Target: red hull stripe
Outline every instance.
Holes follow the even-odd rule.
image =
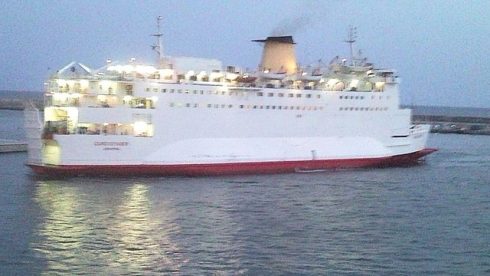
[[[195,164],[159,165],[63,165],[59,166],[29,165],[35,173],[43,175],[61,176],[66,175],[113,175],[117,176],[138,175],[181,176],[198,176],[221,175],[285,173],[330,169],[372,167],[403,166],[417,163],[420,158],[437,150],[433,148],[427,148],[420,151],[407,154],[387,157],[350,159],[320,160],[288,161],[255,162],[235,163]]]

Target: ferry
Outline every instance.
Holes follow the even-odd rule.
[[[295,42],[292,36],[274,36],[252,41],[263,45],[262,57],[257,69],[252,71],[235,66],[225,66],[217,59],[164,56],[160,26],[162,17],[158,17],[155,50],[158,58],[156,65],[141,64],[134,58],[123,64],[107,60],[103,68],[95,69],[78,62],[72,62],[51,75],[45,86],[45,102],[44,113],[31,106],[25,109],[25,123],[28,145],[28,165],[35,173],[43,175],[160,175],[198,176],[217,175],[309,172],[348,168],[397,166],[415,164],[436,149],[426,147],[430,126],[411,124],[411,110],[400,107],[399,78],[394,70],[380,69],[353,51],[355,33],[351,28],[347,41],[350,45],[351,55],[349,59],[336,57],[330,62],[300,68],[295,55]]]

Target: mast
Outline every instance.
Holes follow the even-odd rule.
[[[356,40],[357,36],[357,28],[352,26],[349,26],[349,31],[347,40],[344,41],[350,44],[350,51],[351,65],[353,66],[355,65],[354,60],[354,54],[353,45]]]
[[[161,21],[163,18],[162,16],[158,16],[157,19],[157,33],[156,33],[151,36],[156,36],[157,40],[156,44],[151,46],[153,50],[157,51],[158,57],[157,63],[160,68],[161,68],[165,66],[165,61],[163,47],[162,38],[163,34],[161,32]]]

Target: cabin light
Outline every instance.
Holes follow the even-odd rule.
[[[375,89],[378,90],[383,90],[385,82],[376,82],[375,85]]]
[[[159,71],[160,75],[164,77],[168,77],[173,75],[174,74],[174,70],[170,69],[162,69],[160,70]]]
[[[238,74],[234,73],[226,73],[226,79],[230,80],[231,81],[232,81],[238,78]]]
[[[154,102],[157,102],[158,101],[158,97],[154,96],[153,95],[150,99]]]
[[[132,57],[130,60],[131,63],[134,63],[136,60],[136,58]]]
[[[223,74],[220,72],[212,72],[210,75],[211,80],[212,80],[223,77]]]
[[[308,73],[304,72],[303,71],[302,76],[306,76],[307,74]]]
[[[359,83],[359,80],[355,79],[351,80],[350,86],[353,87],[357,87]]]
[[[207,76],[207,72],[205,71],[201,71],[197,76],[197,78],[201,80],[205,77]]]
[[[54,99],[57,100],[66,100],[68,96],[68,94],[64,93],[54,93],[53,96]]]
[[[147,123],[143,121],[137,121],[132,124],[134,129],[134,132],[137,134],[145,132],[147,129]]]
[[[187,72],[185,76],[186,79],[188,79],[193,76],[195,76],[195,72],[192,70],[191,70]]]
[[[329,79],[327,83],[327,85],[332,86],[339,82],[339,79]]]
[[[106,80],[102,80],[99,82],[99,86],[100,85],[102,89],[107,89],[113,86],[114,83],[112,81]]]
[[[59,86],[64,86],[66,83],[67,82],[63,79],[59,79],[58,78],[57,83]]]
[[[108,126],[108,123],[103,123],[104,126]]]
[[[264,73],[266,73],[266,74],[270,72],[270,70],[266,69],[265,68]]]
[[[106,63],[110,64],[111,62],[112,64],[112,61],[109,57],[107,60],[106,58]]]
[[[148,75],[153,73],[157,71],[157,69],[155,67],[146,65],[137,65],[135,69],[137,73],[145,75]]]
[[[89,81],[87,80],[80,80],[80,86],[83,91],[85,89],[88,88],[89,84]]]

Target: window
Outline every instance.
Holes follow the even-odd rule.
[[[291,98],[295,96],[294,95],[293,93],[289,93],[288,96],[289,97]]]
[[[153,92],[158,92],[158,88],[153,88]]]
[[[170,89],[170,93],[174,93],[174,89]]]
[[[278,97],[284,97],[284,93],[278,93]]]
[[[257,96],[261,97],[262,95],[263,97],[263,92],[257,92]]]
[[[273,97],[274,95],[274,93],[268,93],[268,97]]]
[[[303,96],[301,94],[297,94],[296,96],[297,98],[301,98]]]
[[[166,93],[166,89],[161,89],[162,94],[163,93]]]
[[[146,92],[150,92],[150,88],[146,88],[146,90],[145,88]],[[99,88],[102,89],[102,87]]]

